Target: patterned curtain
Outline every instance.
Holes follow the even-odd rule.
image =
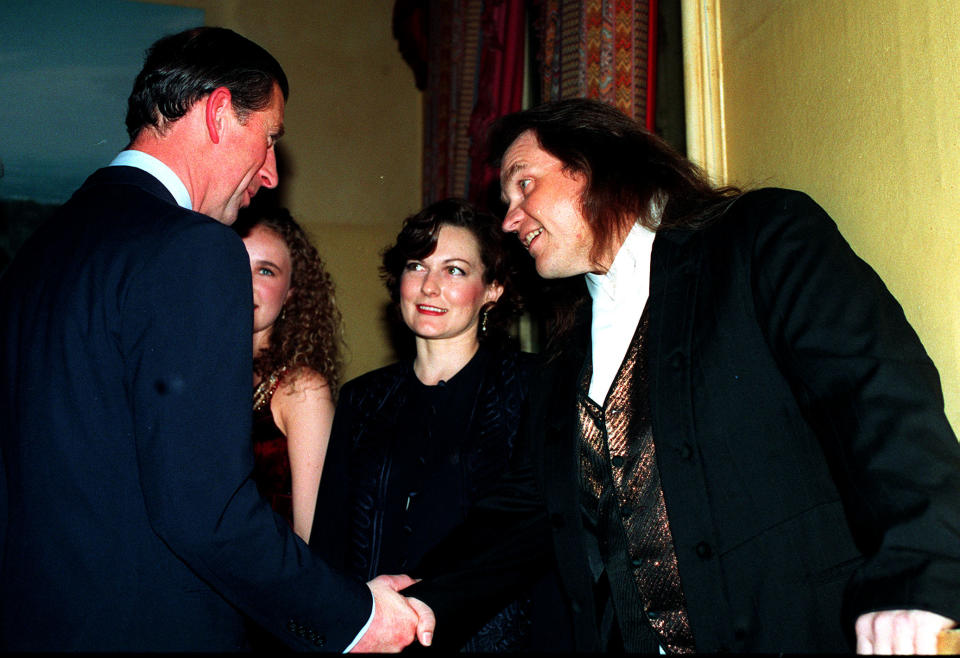
[[[495,208],[499,194],[495,172],[486,167],[482,150],[486,128],[499,116],[521,109],[524,71],[524,40],[528,18],[524,6],[530,5],[531,32],[538,70],[533,73],[537,85],[535,102],[577,97],[600,98],[654,129],[657,0],[426,0],[395,0],[393,27],[401,53],[414,71],[417,87],[424,92],[423,204],[451,196],[466,197],[484,209]]]
[[[490,207],[490,199],[499,196],[495,173],[484,164],[483,141],[485,130],[499,116],[521,109],[523,88],[525,9],[523,0],[396,0],[394,7],[394,30],[401,52],[414,71],[418,87],[424,91],[424,150],[422,199],[425,204],[450,196],[466,197],[485,209]]]
[[[535,49],[540,71],[540,99],[545,101],[579,97],[599,99],[612,104],[626,114],[644,122],[648,130],[653,130],[655,117],[657,0],[536,0],[534,20]]]

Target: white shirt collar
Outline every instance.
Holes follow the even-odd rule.
[[[585,277],[588,291],[596,304],[598,296],[603,295],[607,301],[615,301],[618,289],[635,290],[639,288],[644,290],[648,289],[650,258],[655,232],[637,222],[633,226],[617,253],[613,262],[607,272],[602,274],[587,273]]]
[[[160,160],[144,152],[136,150],[124,150],[119,153],[108,166],[128,166],[137,168],[142,170],[158,179],[171,194],[178,205],[186,209],[192,209],[192,202],[186,186],[170,168]]]

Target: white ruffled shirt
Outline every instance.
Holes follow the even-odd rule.
[[[603,274],[588,273],[585,277],[588,291],[592,299],[592,313],[591,336],[593,371],[588,394],[593,401],[602,406],[634,335],[649,295],[650,265],[655,232],[637,222],[626,237],[608,271]]]

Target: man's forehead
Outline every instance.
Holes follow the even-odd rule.
[[[269,106],[265,109],[272,117],[276,116],[276,122],[282,127],[285,110],[286,101],[279,86],[274,84],[271,102]]]
[[[504,155],[505,160],[517,155],[528,153],[533,150],[540,148],[539,141],[535,133],[531,130],[527,130],[516,137],[505,150]]]
[[[501,170],[501,182],[505,182],[510,180],[528,166],[525,160],[519,159],[515,159],[511,162],[505,161],[504,166]]]
[[[527,162],[533,150],[539,146],[535,139],[532,144],[530,141],[532,134],[528,131],[519,136],[508,146],[503,155],[501,167],[501,180],[507,180],[513,175],[527,166]]]

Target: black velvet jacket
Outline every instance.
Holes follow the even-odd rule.
[[[368,580],[381,573],[409,572],[419,558],[465,518],[469,506],[490,491],[508,465],[521,418],[533,356],[507,351],[482,350],[446,385],[426,387],[417,380],[410,361],[396,363],[366,374],[346,384],[340,395],[318,496],[311,546],[359,579]],[[514,601],[467,643],[468,650],[492,651],[522,648],[526,635],[528,603]],[[443,387],[453,389],[446,398]]]

